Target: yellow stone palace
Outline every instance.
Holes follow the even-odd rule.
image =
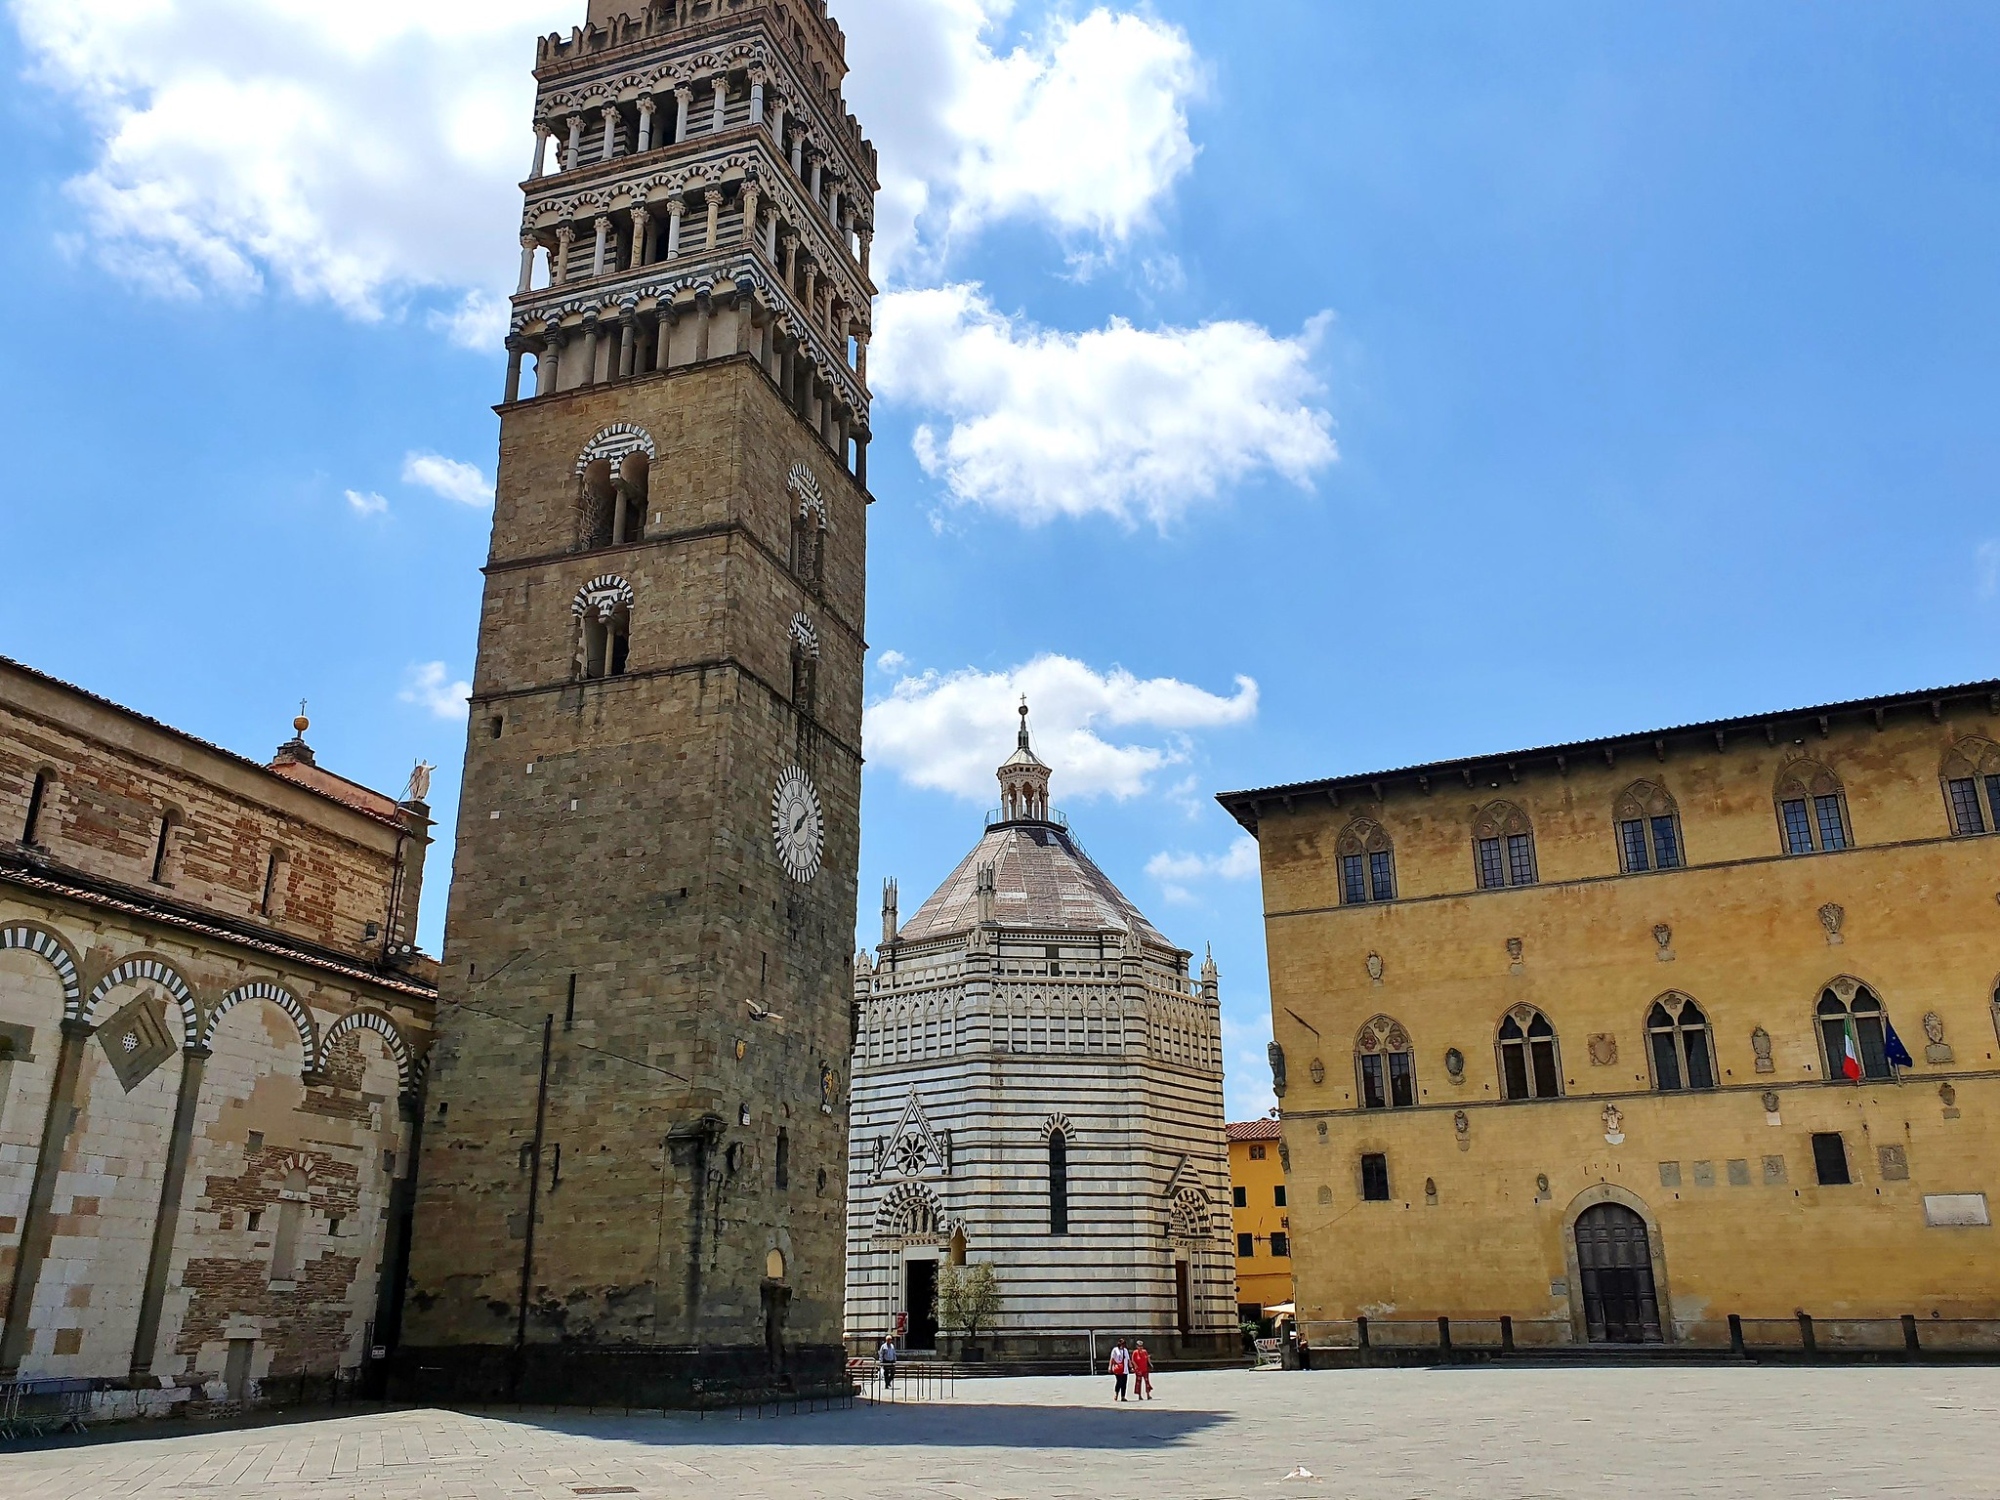
[[[1513,1320],[1524,1342],[1722,1343],[1730,1318],[1818,1321],[1825,1339],[1855,1320],[1917,1319],[1927,1342],[1948,1342],[2000,1313],[2000,1263],[1988,1206],[2000,1179],[2000,901],[2000,681],[1234,794],[1219,799],[1259,839],[1272,981],[1272,1065],[1282,1105],[1296,1295],[1302,1320]]]

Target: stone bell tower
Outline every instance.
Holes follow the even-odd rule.
[[[684,1404],[755,1389],[826,1389],[845,1381],[841,1336],[851,941],[856,917],[865,558],[869,259],[876,154],[842,104],[844,36],[817,0],[590,0],[586,26],[538,42],[535,138],[510,336],[495,515],[485,588],[402,1347],[394,1355],[395,1388],[411,1397]]]

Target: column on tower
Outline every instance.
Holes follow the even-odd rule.
[[[870,265],[873,233],[872,226],[864,224],[859,233],[860,249],[859,263],[861,272],[864,277],[871,276]]]
[[[638,267],[651,263],[653,256],[653,247],[651,241],[653,229],[650,211],[643,203],[634,206],[631,211],[632,226],[632,267]]]
[[[590,387],[596,383],[598,332],[598,312],[593,309],[584,313],[582,325],[584,335],[582,345],[580,378],[577,383],[580,387]]]
[[[704,250],[711,253],[719,248],[719,224],[720,210],[724,195],[719,188],[711,187],[706,189],[703,196],[707,211],[707,217]]]
[[[525,293],[531,289],[535,255],[538,245],[538,239],[532,235],[523,235],[520,240],[522,251],[517,292]]]
[[[633,377],[636,352],[637,315],[635,302],[621,307],[619,319],[620,325],[620,339],[617,360],[617,375],[620,380]]]
[[[654,117],[657,109],[651,94],[640,95],[637,106],[639,118],[637,142],[635,149],[637,153],[644,154],[651,149],[653,142]]]
[[[668,206],[669,220],[667,245],[665,259],[671,262],[681,254],[682,224],[685,211],[685,201],[677,194]]]
[[[508,356],[506,371],[503,403],[510,405],[519,400],[523,356],[528,348],[525,342],[518,334],[510,334],[504,342]]]
[[[570,256],[575,236],[574,225],[564,224],[558,228],[556,237],[558,246],[555,266],[552,275],[552,285],[559,285],[570,280]]]
[[[595,241],[591,276],[600,277],[606,274],[608,240],[612,222],[608,216],[600,215],[594,219]]]
[[[565,171],[573,171],[579,166],[582,143],[583,121],[581,113],[573,113],[568,116],[568,136],[563,165]]]
[[[740,243],[746,248],[753,247],[756,243],[759,212],[759,190],[755,178],[746,178],[741,190],[743,214],[743,224]]]
[[[563,343],[563,332],[558,324],[550,323],[544,329],[542,349],[537,353],[536,378],[536,396],[552,396],[558,392],[560,373],[560,355]]]
[[[710,335],[712,312],[711,293],[704,287],[697,290],[695,301],[697,318],[696,331],[696,347],[694,357],[696,363],[706,362],[710,354]]]
[[[724,73],[716,76],[713,81],[713,102],[710,129],[712,133],[720,133],[725,127],[728,96],[728,75]]]
[[[621,117],[615,104],[607,104],[601,111],[604,136],[599,160],[607,162],[613,160],[617,155],[617,146],[621,122]]]
[[[677,307],[670,297],[660,300],[656,326],[656,349],[655,370],[663,372],[672,369],[671,344],[673,330],[678,320]]]
[[[691,86],[683,84],[675,87],[674,91],[677,103],[675,143],[685,142],[689,133],[689,120],[693,97],[693,91]]]
[[[547,145],[552,133],[547,121],[539,120],[535,123],[535,150],[529,180],[538,180],[544,175],[546,168]]]
[[[786,142],[786,103],[781,93],[773,105],[770,117],[772,139],[780,157],[785,156]]]
[[[761,76],[752,73],[750,77],[750,125],[762,124],[765,117],[765,82]]]

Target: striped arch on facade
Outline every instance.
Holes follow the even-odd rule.
[[[803,612],[795,615],[790,626],[790,638],[803,656],[816,660],[820,657],[820,645],[817,631]]]
[[[1059,1112],[1049,1114],[1040,1127],[1039,1138],[1045,1141],[1058,1134],[1064,1137],[1065,1141],[1073,1144],[1076,1138],[1075,1127],[1066,1114]]]
[[[789,474],[787,484],[789,492],[797,499],[799,516],[816,518],[823,529],[830,526],[829,516],[821,488],[811,469],[805,463],[801,462],[794,465]]]
[[[155,983],[168,992],[179,1010],[182,1024],[183,1046],[198,1038],[201,1030],[199,1008],[191,989],[177,972],[162,960],[149,957],[137,957],[120,963],[101,978],[73,1017],[93,1024],[98,1005],[111,992],[128,983]]]
[[[267,1001],[285,1013],[297,1030],[302,1046],[302,1071],[312,1071],[318,1056],[317,1027],[304,1007],[289,991],[270,981],[255,981],[241,986],[225,995],[210,1012],[200,1034],[201,1046],[211,1047],[221,1021],[228,1012],[246,1001]]]
[[[947,1236],[943,1211],[934,1193],[920,1184],[904,1182],[892,1188],[878,1207],[875,1219],[874,1238],[878,1244],[887,1246],[940,1244]]]
[[[52,968],[63,988],[65,1017],[76,1018],[80,1010],[81,988],[76,961],[66,944],[51,932],[39,926],[16,923],[0,929],[0,951],[19,950],[35,954]]]
[[[629,612],[635,604],[635,595],[631,585],[620,576],[607,574],[594,578],[579,589],[572,602],[572,613],[579,621],[589,618],[602,622],[610,620],[621,608]]]
[[[1213,1217],[1209,1197],[1198,1188],[1187,1187],[1180,1190],[1175,1196],[1171,1213],[1170,1236],[1177,1240],[1190,1243],[1205,1243],[1212,1237]]]
[[[642,452],[650,463],[657,458],[656,444],[650,434],[640,427],[627,423],[616,423],[601,429],[583,449],[575,465],[575,472],[580,480],[592,463],[603,460],[615,471],[625,458],[636,452]]]
[[[347,1035],[365,1028],[381,1036],[389,1048],[397,1064],[402,1092],[408,1094],[413,1090],[414,1068],[410,1050],[398,1026],[390,1017],[374,1010],[356,1010],[344,1015],[327,1030],[321,1041],[314,1072],[325,1073],[330,1061],[334,1045]]]

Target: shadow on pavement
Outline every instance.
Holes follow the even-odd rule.
[[[634,1417],[567,1413],[479,1412],[483,1416],[554,1432],[668,1447],[877,1448],[911,1447],[1112,1450],[1147,1451],[1178,1443],[1234,1420],[1228,1412],[1175,1410],[1155,1405],[1100,1408],[1031,1403],[996,1405],[952,1401],[924,1405],[876,1406],[761,1420],[738,1420],[733,1413],[698,1420],[684,1414]]]

